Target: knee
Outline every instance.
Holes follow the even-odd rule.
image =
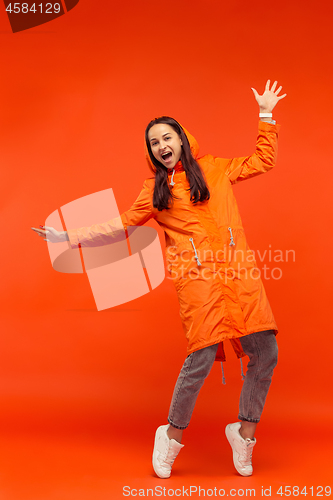
[[[193,362],[191,368],[191,373],[195,378],[199,378],[203,380],[206,379],[210,372],[215,360],[216,354],[216,345],[208,347],[193,353]]]
[[[205,380],[208,376],[211,370],[213,363],[214,359],[212,362],[210,359],[208,363],[207,360],[202,364],[199,364],[195,367],[197,368],[193,370],[193,373],[194,377],[199,378],[203,380]]]
[[[274,337],[271,348],[270,349],[270,357],[269,355],[270,365],[273,370],[276,366],[278,361],[278,346],[275,337]]]

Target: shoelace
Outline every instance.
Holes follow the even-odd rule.
[[[242,445],[243,449],[243,453],[239,460],[239,461],[242,465],[243,466],[251,466],[253,447],[255,443],[254,441],[250,440],[251,441],[247,441]]]
[[[168,465],[172,466],[176,457],[177,457],[178,453],[178,451],[173,449],[169,447],[167,456],[166,457],[165,461]]]
[[[179,450],[173,449],[171,445],[170,447],[170,443],[168,449],[166,456],[161,456],[159,459],[160,463],[162,466],[166,466],[167,468],[171,468],[174,462],[176,457],[177,457],[178,453]]]

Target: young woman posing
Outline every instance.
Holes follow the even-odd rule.
[[[59,232],[50,227],[33,228],[45,241],[56,242],[68,240],[72,248],[110,243],[117,232],[126,230],[128,226],[141,226],[153,217],[165,232],[167,263],[178,297],[183,328],[188,341],[187,356],[176,383],[170,407],[167,425],[160,426],[156,431],[153,454],[153,468],[160,478],[170,478],[172,465],[181,448],[183,430],[188,427],[198,394],[215,361],[225,361],[223,342],[229,339],[239,359],[248,354],[250,359],[240,396],[238,417],[239,421],[226,426],[226,436],[232,448],[235,468],[244,477],[252,474],[252,452],[256,441],[254,434],[262,413],[276,363],[278,350],[275,337],[278,331],[257,267],[247,244],[242,223],[231,185],[268,171],[276,164],[278,127],[272,119],[272,109],[286,94],[278,96],[282,88],[275,81],[271,88],[268,79],[263,95],[252,89],[260,110],[259,131],[255,151],[251,156],[229,159],[207,155],[198,158],[198,145],[194,137],[173,118],[163,116],[150,121],[145,132],[145,148],[148,164],[154,175],[144,181],[142,191],[130,209],[114,219],[102,224]]]

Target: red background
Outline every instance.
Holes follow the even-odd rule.
[[[3,499],[97,499],[122,498],[123,484],[136,488],[193,484],[244,487],[244,480],[234,472],[230,450],[223,434],[226,423],[236,421],[241,380],[239,363],[227,345],[226,386],[221,386],[221,367],[216,363],[202,390],[171,479],[165,483],[153,475],[150,460],[155,428],[166,422],[173,387],[187,351],[180,320],[176,292],[168,278],[154,291],[130,303],[97,313],[86,275],[57,274],[51,267],[45,242],[29,229],[43,223],[50,212],[75,199],[112,186],[121,214],[131,206],[150,172],[144,158],[144,129],[151,119],[162,114],[173,116],[196,137],[203,153],[229,158],[254,152],[259,112],[251,87],[262,94],[267,79],[278,81],[288,95],[276,106],[273,116],[281,126],[277,166],[269,173],[236,185],[234,190],[250,247],[254,250],[295,250],[296,261],[263,264],[283,270],[281,280],[263,280],[278,327],[279,361],[258,431],[254,460],[255,476],[245,481],[248,488],[283,484],[316,486],[329,484],[331,456],[332,388],[330,315],[332,291],[332,199],[331,122],[332,66],[331,3],[219,1],[129,1],[117,2],[82,0],[73,10],[49,23],[13,35],[4,8],[0,8],[1,111],[0,116],[2,239],[1,249],[0,432],[1,436],[0,480]],[[147,223],[157,229],[164,246],[163,233],[155,222]]]

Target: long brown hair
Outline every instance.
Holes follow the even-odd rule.
[[[173,118],[166,116],[162,116],[152,120],[148,125],[145,132],[145,140],[150,160],[156,169],[155,176],[155,185],[153,197],[153,206],[160,211],[169,208],[169,200],[172,204],[174,199],[179,199],[170,190],[168,182],[168,169],[153,156],[148,136],[149,131],[153,125],[163,123],[171,126],[178,134],[183,144],[180,159],[184,168],[190,187],[190,199],[193,203],[202,202],[210,199],[210,193],[205,180],[204,175],[199,165],[192,155],[190,145],[187,137],[181,125]]]

